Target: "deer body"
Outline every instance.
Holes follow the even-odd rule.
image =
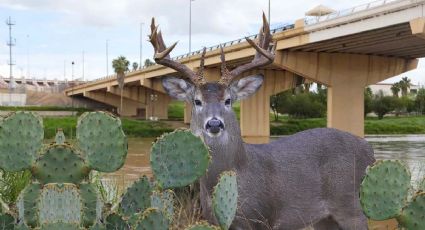
[[[231,226],[232,230],[268,229],[285,230],[295,230],[310,226],[320,230],[347,229],[367,229],[367,221],[360,208],[359,195],[360,182],[365,172],[366,167],[374,162],[373,151],[366,141],[351,134],[333,129],[315,129],[302,132],[288,137],[284,137],[267,144],[254,145],[243,143],[238,122],[231,106],[235,101],[244,99],[255,93],[262,86],[263,76],[257,75],[247,77],[234,81],[235,77],[248,70],[268,65],[274,60],[274,48],[267,21],[263,13],[263,26],[256,42],[246,39],[257,51],[253,60],[230,71],[226,67],[223,49],[221,55],[222,64],[221,68],[222,76],[219,82],[206,82],[203,75],[205,48],[202,54],[198,72],[194,72],[186,66],[171,59],[169,54],[176,44],[166,48],[161,34],[152,19],[150,40],[155,50],[155,61],[159,64],[175,69],[190,81],[173,77],[164,77],[162,82],[164,88],[171,97],[193,104],[192,112],[191,129],[193,133],[202,137],[211,150],[212,160],[207,173],[200,181],[202,213],[204,217],[212,223],[216,223],[211,208],[211,194],[221,172],[229,170],[236,170],[238,186],[238,205],[237,214]]]

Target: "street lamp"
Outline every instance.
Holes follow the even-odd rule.
[[[109,76],[109,68],[108,53],[108,49],[109,41],[107,38],[106,43],[106,76]]]
[[[71,82],[72,86],[71,91],[71,96],[72,94],[71,99],[71,107],[74,108],[73,97],[72,99],[73,94],[73,90],[75,83],[73,82],[74,80],[74,67],[75,63],[73,60],[71,64],[72,64]]]
[[[192,12],[192,2],[196,0],[189,0],[189,56],[191,52],[191,22],[192,20],[191,21],[192,14],[191,16]]]
[[[143,48],[142,44],[143,38],[142,40],[143,36],[142,31],[143,31],[143,27],[144,23],[142,23],[144,22],[140,23],[140,56],[139,65],[139,69],[143,68],[142,67],[142,46]]]
[[[271,9],[270,0],[268,0],[268,17],[269,25],[271,25],[271,21],[270,10]]]

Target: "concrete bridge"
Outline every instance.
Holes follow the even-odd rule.
[[[296,20],[294,24],[272,30],[273,37],[277,42],[277,54],[274,63],[266,67],[243,75],[262,73],[265,77],[264,85],[256,94],[247,100],[241,102],[241,130],[243,136],[268,137],[270,132],[269,123],[269,103],[271,95],[294,87],[305,79],[320,83],[328,86],[327,126],[347,131],[360,136],[364,136],[364,88],[368,85],[376,83],[416,68],[419,58],[425,56],[425,23],[424,8],[425,0],[382,0],[319,17]],[[128,116],[156,116],[167,119],[167,106],[171,99],[165,93],[161,86],[160,77],[166,75],[176,75],[174,70],[158,65],[154,65],[137,71],[126,73],[124,93],[124,107],[121,114]],[[119,89],[115,76],[110,76],[67,89],[66,95],[84,97],[119,107]],[[229,69],[239,64],[249,62],[255,52],[242,38],[223,44]],[[220,52],[218,45],[208,48],[205,61],[207,80],[214,80],[220,77]],[[194,69],[199,66],[200,50],[174,58]],[[185,109],[185,121],[189,123],[191,106],[187,105]]]

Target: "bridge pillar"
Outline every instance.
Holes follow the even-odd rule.
[[[120,108],[120,96],[104,91],[87,91],[83,93],[84,97],[86,97],[91,99],[97,101],[114,106],[118,109]],[[141,103],[136,101],[123,98],[123,110],[121,113],[122,116],[138,116],[138,110],[146,107]]]
[[[157,117],[160,119],[168,119],[168,106],[171,100],[169,96],[165,94],[154,91],[152,91],[148,98],[146,106],[146,118],[153,117]]]
[[[368,85],[375,84],[391,77],[396,76],[408,71],[416,68],[418,61],[417,59],[409,59],[368,55],[333,53],[321,53],[294,51],[280,51],[276,53],[275,65],[315,82],[319,82],[328,86],[327,117],[327,127],[336,128],[363,137],[364,133],[364,88]]]
[[[258,71],[251,71],[243,75],[244,77],[252,75],[261,74],[264,76],[264,82],[259,90],[248,98],[241,101],[240,114],[240,120],[241,134],[247,142],[254,143],[265,143],[269,142],[270,130],[270,96],[288,89],[292,88],[295,79],[294,74],[283,70],[260,70]]]

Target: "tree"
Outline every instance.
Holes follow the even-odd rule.
[[[399,81],[399,85],[401,90],[402,96],[407,96],[407,92],[409,88],[410,89],[411,84],[411,80],[406,77],[403,77],[401,81]]]
[[[289,102],[290,98],[292,97],[292,93],[291,90],[287,90],[285,91],[271,96],[270,105],[274,115],[275,121],[278,121],[278,114],[284,114],[288,112]]]
[[[116,74],[117,74],[117,80],[119,85],[120,91],[120,115],[122,112],[122,103],[123,99],[122,95],[123,91],[124,83],[125,72],[129,70],[129,68],[130,62],[123,56],[119,56],[119,57],[115,59],[112,61],[112,65]]]
[[[372,108],[374,112],[378,115],[378,119],[383,119],[384,115],[394,110],[396,102],[394,101],[395,97],[389,96],[384,96],[382,91],[381,91],[376,95],[374,97],[372,103]]]
[[[425,114],[425,88],[420,88],[418,91],[418,92],[415,99],[415,105],[416,111],[422,114]]]
[[[133,71],[136,71],[138,68],[139,67],[137,62],[133,62],[132,67]]]
[[[150,59],[146,59],[144,63],[144,66],[147,67],[154,65],[155,65],[155,62],[151,61]]]
[[[372,112],[372,107],[373,93],[370,87],[366,87],[364,91],[364,114],[365,118],[367,115],[368,114]]]
[[[394,83],[391,87],[391,90],[394,97],[399,97],[399,95],[398,95],[401,89],[400,88],[400,82],[396,82],[398,83]]]

